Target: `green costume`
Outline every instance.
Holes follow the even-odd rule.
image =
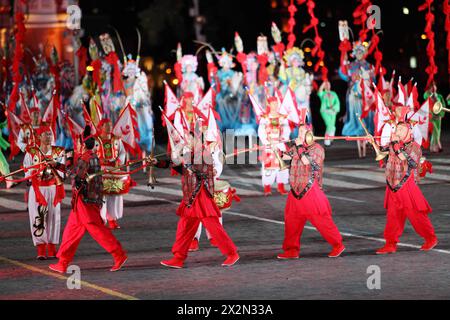
[[[3,156],[2,149],[5,150],[11,145],[2,137],[2,133],[1,130],[6,127],[7,123],[5,120],[3,123],[0,123],[0,174],[6,175],[6,174],[10,173],[9,166],[8,162],[4,155]]]
[[[432,124],[433,128],[430,143],[430,150],[431,148],[432,150],[433,146],[438,146],[439,144],[441,133],[441,121],[445,114],[445,111],[441,111],[439,114],[435,114],[431,111],[431,118],[430,120]],[[442,103],[442,107],[446,105],[445,101],[442,95],[437,93],[435,93],[435,97],[436,101],[440,101]],[[428,91],[424,93],[424,99],[426,99],[432,94]],[[433,105],[429,106],[432,110]]]
[[[340,110],[340,102],[337,94],[333,91],[328,91],[324,90],[318,92],[318,96],[321,100],[321,104],[320,113],[325,123],[326,127],[326,135],[333,136],[335,135],[336,127],[336,117]]]

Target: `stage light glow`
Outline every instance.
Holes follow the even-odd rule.
[[[410,59],[410,68],[415,69],[417,68],[417,58],[415,56],[411,56]]]
[[[407,7],[403,7],[403,9],[402,10],[404,15],[409,15],[409,9]]]

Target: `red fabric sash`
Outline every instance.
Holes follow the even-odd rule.
[[[113,89],[114,93],[121,92],[119,91],[124,91],[124,86],[122,81],[121,74],[119,66],[119,59],[116,53],[115,52],[111,52],[106,56],[105,60],[113,67]]]

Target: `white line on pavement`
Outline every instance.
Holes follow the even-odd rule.
[[[335,171],[334,170],[333,175],[337,175],[347,177],[356,178],[364,180],[370,180],[376,182],[382,183],[384,185],[386,181],[386,179],[383,173],[381,172],[369,172],[361,170],[353,170],[351,171]]]
[[[440,174],[434,172],[430,174],[429,174],[425,177],[425,181],[434,180],[436,180],[450,182],[450,175]]]
[[[438,165],[433,165],[432,168],[433,166],[433,170],[439,170],[446,171],[450,171],[450,166]],[[430,177],[432,175],[431,173]]]
[[[355,183],[330,178],[325,175],[323,179],[323,185],[325,186],[341,188],[356,189],[365,189],[377,187],[376,185],[371,185]]]
[[[280,221],[271,219],[263,218],[251,215],[230,211],[228,211],[224,214],[228,214],[236,216],[244,217],[250,219],[262,221],[276,224],[281,225],[285,225],[284,221]],[[371,237],[354,234],[345,232],[341,232],[341,235],[345,237],[351,237],[369,240],[379,242],[385,243],[385,239],[375,237]],[[397,245],[399,246],[412,248],[419,249],[421,248],[421,246],[404,243],[399,242]],[[446,254],[450,254],[450,251],[441,249],[434,249],[430,250],[433,251]],[[312,230],[316,230],[316,228],[308,226],[305,226],[306,229]]]
[[[329,198],[333,198],[334,199],[346,201],[358,203],[366,203],[366,201],[359,200],[345,197],[335,196],[329,195],[325,195]]]
[[[431,163],[435,163],[450,164],[450,159],[442,158],[429,158],[429,159]]]
[[[8,199],[4,197],[3,196],[0,200],[0,206],[9,209],[14,208],[14,210],[24,211],[27,210],[27,206],[25,202],[23,201],[19,201],[11,199]]]

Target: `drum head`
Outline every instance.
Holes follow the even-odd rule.
[[[214,190],[217,191],[222,191],[230,187],[230,185],[227,181],[223,180],[215,180],[214,183]]]

